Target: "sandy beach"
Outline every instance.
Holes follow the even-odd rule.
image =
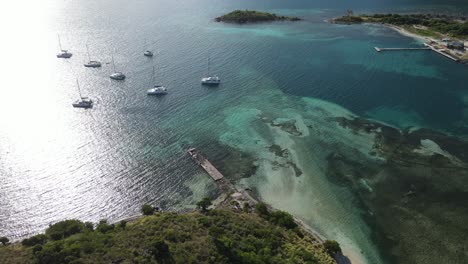
[[[394,25],[388,24],[382,24],[385,26],[397,31],[398,32],[402,35],[410,37],[415,39],[419,41],[425,42],[429,42],[432,40],[428,37],[425,37],[408,31],[405,29]]]

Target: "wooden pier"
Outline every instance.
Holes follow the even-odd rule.
[[[430,50],[432,49],[428,47],[414,48],[384,48],[374,47],[374,48],[377,52],[392,51],[406,51],[423,50]]]
[[[246,203],[250,205],[250,208],[255,208],[255,205],[260,202],[250,194],[248,189],[242,190],[239,189],[226,178],[212,165],[210,161],[203,156],[196,148],[191,148],[187,150],[187,152],[195,162],[199,165],[208,173],[218,186],[221,192],[220,196],[215,200],[213,202],[213,207],[217,208],[223,206],[233,207],[232,203],[234,200],[237,204],[242,205]],[[293,216],[295,222],[314,238],[322,244],[325,240],[324,236],[323,236],[313,229],[302,220]],[[276,211],[276,209],[267,204],[268,211]],[[236,210],[242,210],[239,206]]]
[[[408,51],[427,50],[431,50],[439,54],[444,56],[457,62],[459,61],[459,59],[443,51],[445,50],[441,49],[438,49],[430,44],[424,43],[424,46],[426,47],[416,48],[384,48],[374,47],[374,48],[377,52],[394,51]]]
[[[214,179],[212,180],[218,181],[224,178],[224,176],[212,165],[210,161],[203,156],[198,150],[194,148],[191,148],[187,150],[187,152],[192,158],[198,164]]]
[[[442,49],[438,49],[435,47],[429,44],[425,43],[424,44],[425,46],[435,52],[439,54],[448,58],[457,62],[459,62],[459,59],[452,56],[453,55],[448,54]]]

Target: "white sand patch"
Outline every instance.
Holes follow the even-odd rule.
[[[431,140],[427,139],[424,139],[420,141],[421,146],[420,147],[420,148],[412,150],[415,152],[426,156],[431,156],[434,154],[439,154],[448,157],[452,157],[449,153],[441,149],[439,145],[435,142]]]
[[[322,100],[285,95],[280,89],[271,88],[276,87],[274,83],[266,81],[258,86],[271,87],[267,89],[258,89],[256,93],[245,97],[239,105],[223,109],[224,119],[222,133],[219,137],[221,143],[251,154],[257,158],[259,166],[256,175],[242,180],[238,184],[257,190],[259,196],[262,200],[276,208],[290,212],[328,239],[333,239],[338,241],[347,255],[358,263],[380,263],[381,259],[375,245],[370,240],[370,229],[361,217],[361,213],[353,202],[354,198],[347,188],[337,186],[330,182],[327,175],[328,156],[336,152],[350,158],[364,160],[377,158],[371,154],[375,140],[375,133],[356,132],[340,126],[335,117],[345,117],[351,119],[357,116],[350,111],[337,105]],[[293,121],[296,128],[301,134],[293,133],[284,127],[271,125],[277,123]],[[278,145],[281,150],[287,149],[287,155],[278,155],[270,150],[271,145]],[[301,175],[297,177],[294,165],[301,171]]]

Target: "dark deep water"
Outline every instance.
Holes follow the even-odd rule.
[[[379,225],[363,217],[367,208],[356,197],[356,193],[326,177],[327,155],[334,152],[363,161],[370,158],[363,154],[373,145],[373,138],[338,129],[327,120],[331,117],[355,115],[380,121],[400,128],[425,127],[464,137],[468,134],[468,68],[427,51],[375,54],[374,46],[416,46],[420,44],[389,29],[373,25],[351,26],[330,25],[323,20],[343,14],[348,7],[358,12],[423,12],[468,13],[468,1],[355,1],[345,4],[341,1],[225,1],[203,0],[181,1],[97,1],[81,0],[63,1],[49,0],[24,13],[20,2],[14,5],[15,16],[2,18],[1,23],[14,25],[4,33],[11,42],[5,43],[0,54],[9,67],[1,88],[6,100],[0,108],[0,234],[17,239],[42,231],[51,223],[67,218],[95,221],[104,218],[115,220],[137,214],[141,205],[147,202],[175,210],[191,206],[202,197],[216,192],[212,183],[183,153],[188,145],[196,146],[227,168],[220,157],[229,151],[249,152],[260,164],[257,173],[241,184],[252,185],[264,200],[301,217],[328,237],[338,240],[350,250],[360,250],[369,263],[380,263],[389,255],[389,244],[375,245],[375,237],[380,235]],[[280,14],[301,16],[306,20],[296,23],[279,23],[235,26],[215,23],[211,19],[230,10],[248,8],[276,12]],[[268,129],[255,118],[259,116],[294,119],[314,128],[302,138],[291,138],[274,129]],[[296,162],[305,173],[298,179],[288,179],[288,170],[275,170],[267,146],[273,143],[289,148]],[[100,69],[86,69],[82,65],[86,58],[86,42],[93,58],[108,62],[114,53],[117,68],[129,76],[124,82],[109,81],[111,66],[106,64]],[[97,101],[93,110],[83,111],[71,108],[70,103],[78,97],[74,78],[80,79],[82,91]],[[206,71],[207,56],[212,58],[212,69],[223,79],[223,84],[214,89],[200,86],[199,79]],[[170,94],[162,98],[146,97],[153,64],[157,68],[156,80],[170,89]],[[75,53],[71,60],[55,59],[58,32],[63,46]],[[410,264],[412,252],[399,252],[390,259]],[[158,54],[152,59],[144,58],[145,41]],[[32,49],[27,57],[14,51]],[[467,177],[457,182],[468,183]]]

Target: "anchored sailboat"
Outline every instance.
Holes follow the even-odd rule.
[[[80,98],[73,103],[72,104],[73,107],[78,108],[90,108],[93,106],[93,102],[90,98],[86,97],[84,97],[81,95],[80,86],[78,80],[76,80],[77,84],[78,91]]]
[[[125,74],[124,74],[121,72],[116,71],[115,66],[114,57],[112,53],[112,55],[113,72],[110,76],[111,79],[118,80],[124,80],[126,78]]]
[[[144,56],[149,57],[153,57],[154,53],[153,55],[153,52],[148,49],[144,51]],[[147,46],[147,42],[145,38],[145,49]]]
[[[168,93],[168,92],[166,88],[160,85],[154,85],[153,88],[148,89],[147,91],[147,95],[164,95]],[[153,85],[154,81],[155,72],[155,68],[153,65],[153,69],[151,81],[150,85]]]
[[[210,72],[210,64],[211,60],[212,59],[208,58],[208,75],[205,77],[201,79],[201,83],[207,85],[219,85],[221,81],[219,77],[216,75],[211,75]]]
[[[87,53],[88,57],[88,62],[83,65],[86,67],[93,68],[97,68],[102,66],[101,62],[93,60],[91,60],[89,50],[88,44],[86,44]]]
[[[61,44],[60,35],[58,35],[58,39],[59,49],[60,50],[58,54],[57,55],[56,54],[57,58],[70,58],[72,57],[72,53],[67,50],[65,50],[63,49]]]

